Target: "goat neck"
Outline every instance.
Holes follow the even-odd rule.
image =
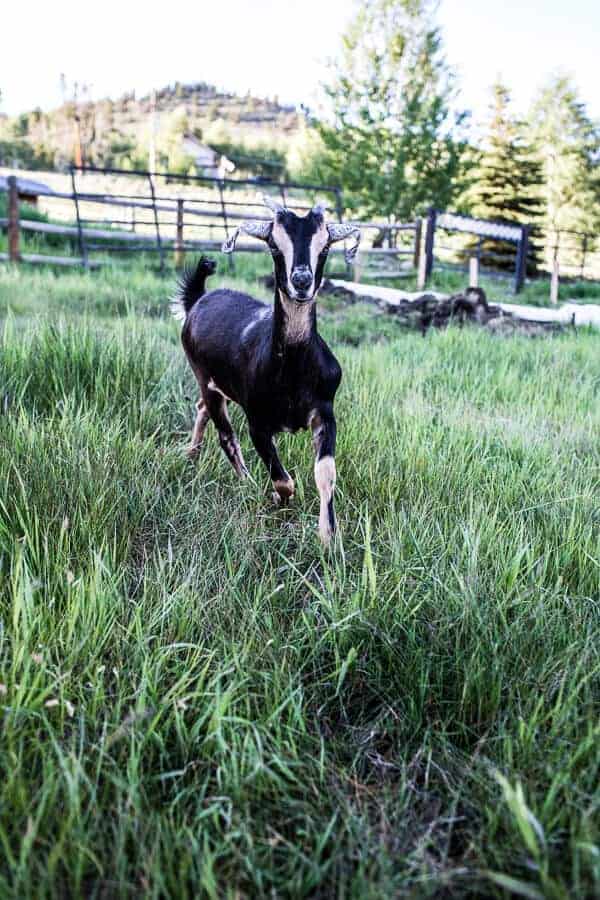
[[[286,351],[303,348],[311,343],[317,333],[316,318],[316,299],[301,303],[290,299],[276,286],[274,295],[273,336],[272,341],[274,353],[278,356],[283,356]]]

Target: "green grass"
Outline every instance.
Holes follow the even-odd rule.
[[[600,358],[597,335],[585,331],[542,339],[496,338],[475,328],[414,335],[366,308],[323,302],[321,325],[345,368],[337,405],[340,541],[324,555],[315,536],[318,508],[308,435],[282,436],[281,453],[297,482],[297,497],[289,510],[271,508],[268,480],[250,445],[241,415],[233,415],[253,480],[239,484],[209,431],[197,466],[183,455],[193,418],[194,384],[165,305],[172,284],[140,269],[64,274],[0,268],[0,573],[0,897],[87,897],[591,897],[600,894],[600,570]]]

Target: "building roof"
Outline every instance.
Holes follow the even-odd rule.
[[[54,193],[52,189],[48,185],[20,177],[17,177],[17,188],[19,193],[33,196],[46,195],[50,195]],[[0,191],[8,191],[8,176],[0,175]]]

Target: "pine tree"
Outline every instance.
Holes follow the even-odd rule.
[[[473,194],[473,210],[476,215],[493,220],[518,222],[524,225],[540,217],[542,204],[540,193],[543,183],[542,167],[534,147],[525,140],[523,124],[513,117],[510,110],[511,98],[507,87],[498,82],[492,86],[493,97],[489,124],[485,147],[475,174],[475,184]]]
[[[464,119],[462,115],[454,116],[450,110],[455,97],[453,76],[444,59],[440,32],[433,20],[435,6],[432,0],[367,0],[357,13],[343,38],[343,51],[327,93],[331,106],[331,117],[322,119],[317,125],[324,148],[319,162],[320,176],[341,186],[348,206],[363,214],[407,219],[431,205],[447,206],[456,192],[463,143],[455,139],[454,127]]]
[[[568,77],[556,74],[542,90],[534,103],[531,113],[531,138],[536,141],[543,164],[545,184],[544,199],[544,225],[546,236],[546,263],[550,265],[557,233],[562,231],[561,240],[563,251],[560,258],[572,266],[579,266],[583,236],[569,232],[596,233],[600,227],[600,126],[589,118],[585,105],[579,98],[577,90]]]
[[[532,241],[530,251],[529,270],[535,268],[539,260],[539,242],[543,211],[543,169],[535,146],[526,139],[525,124],[512,115],[510,92],[506,86],[497,81],[492,87],[492,101],[488,129],[483,149],[474,170],[470,195],[471,212],[480,218],[532,226]],[[514,266],[515,246],[501,241],[486,241],[483,249],[490,254],[487,260],[503,267]],[[492,254],[501,257],[494,260]]]

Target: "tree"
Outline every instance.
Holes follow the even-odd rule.
[[[315,124],[322,143],[322,152],[312,161],[313,173],[342,187],[348,207],[365,214],[407,219],[431,205],[448,206],[457,190],[456,179],[460,171],[463,142],[455,138],[455,127],[463,122],[464,114],[453,115],[450,110],[455,100],[454,77],[444,59],[440,29],[434,24],[435,4],[430,0],[367,0],[358,11],[343,38],[341,58],[336,67],[333,83],[325,89],[331,108],[330,113]]]
[[[540,92],[533,105],[531,113],[531,134],[538,147],[543,164],[545,186],[544,197],[544,216],[547,235],[547,256],[551,257],[557,231],[597,232],[600,226],[600,126],[589,117],[585,105],[579,98],[577,90],[568,77],[556,74]],[[560,238],[566,248],[571,247],[574,252],[563,257],[572,256],[570,264],[578,264],[576,246],[581,243],[577,235],[565,235]]]
[[[524,123],[513,116],[511,109],[511,99],[509,89],[499,81],[492,86],[492,100],[488,128],[482,151],[472,173],[471,199],[470,204],[472,213],[481,218],[522,224],[532,226],[532,241],[530,247],[530,270],[536,268],[538,263],[543,209],[542,193],[544,184],[542,165],[535,146],[526,139]],[[495,254],[496,259],[490,260],[497,265],[514,266],[514,245],[498,241],[485,241],[482,250]],[[506,256],[506,261],[496,258]]]
[[[530,224],[540,220],[542,213],[542,201],[543,175],[542,166],[535,147],[526,140],[524,125],[511,114],[511,101],[509,89],[499,81],[492,86],[491,114],[483,150],[473,173],[472,202],[472,211],[481,218]]]

